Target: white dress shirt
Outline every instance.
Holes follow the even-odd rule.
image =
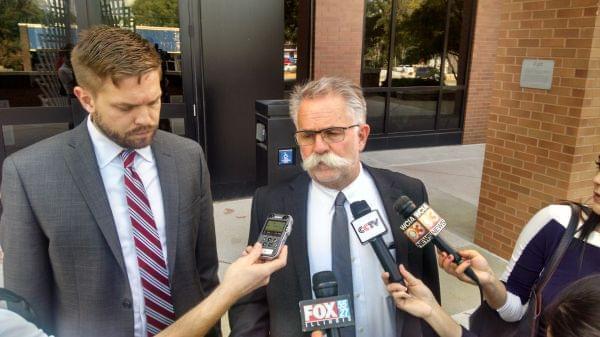
[[[349,226],[350,248],[352,267],[356,332],[356,337],[367,337],[371,336],[386,337],[396,337],[395,306],[381,278],[383,270],[372,247],[368,244],[363,246],[358,239],[353,229]],[[307,223],[307,243],[311,277],[318,272],[332,270],[331,236],[332,219],[334,212],[334,202],[339,191],[333,190],[311,181],[308,194]],[[384,240],[389,247],[393,241],[393,238],[386,213],[378,191],[371,176],[361,166],[359,176],[348,186],[342,190],[347,199],[345,207],[349,222],[354,219],[349,206],[354,201],[365,200],[373,210],[377,209],[383,218],[388,230],[384,235]],[[391,249],[390,253],[395,257],[395,252]]]
[[[134,316],[134,337],[146,337],[146,324],[144,298],[132,228],[127,205],[124,181],[124,168],[122,159],[119,155],[124,149],[111,140],[98,129],[88,115],[87,126],[93,145],[96,158],[111,209],[121,247],[132,296],[132,304]],[[133,166],[143,182],[153,215],[162,247],[163,255],[165,258],[167,250],[166,244],[165,222],[162,193],[157,168],[151,148],[147,146],[136,150],[137,154]]]

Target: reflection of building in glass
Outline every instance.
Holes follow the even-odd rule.
[[[365,2],[364,13],[364,32],[362,49],[361,86],[365,88],[369,109],[368,120],[373,132],[386,137],[393,134],[398,137],[403,137],[401,133],[419,132],[436,133],[443,132],[450,137],[444,142],[460,143],[461,117],[463,112],[471,25],[473,0],[434,1],[430,0],[403,1],[399,0],[370,0]]]
[[[153,44],[158,44],[161,49],[169,53],[173,59],[168,66],[168,71],[181,72],[181,52],[179,27],[164,27],[142,26],[136,26],[136,32]],[[46,30],[45,26],[41,24],[23,23],[18,23],[19,27],[21,39],[22,55],[22,60],[25,72],[34,69],[34,65],[37,60],[37,55],[41,50],[45,49],[42,38]],[[71,41],[75,45],[77,36],[77,26],[71,25]]]
[[[292,81],[296,80],[297,60],[297,50],[295,45],[289,44],[284,44],[283,60],[284,80],[288,81]]]

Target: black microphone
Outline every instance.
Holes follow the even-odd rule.
[[[317,298],[333,297],[338,295],[338,286],[337,281],[335,275],[332,271],[322,271],[314,274],[312,278],[313,290]]]
[[[320,271],[322,272],[315,273],[312,278],[313,285],[313,289],[317,298],[323,298],[337,296],[338,294],[338,288],[337,281],[335,275],[332,271]],[[339,328],[333,327],[327,330],[327,336],[338,337],[340,336]]]
[[[380,215],[376,210],[372,210],[365,200],[361,200],[351,203],[350,208],[355,220],[351,223],[358,237],[362,244],[370,243],[377,256],[384,270],[389,273],[391,282],[403,283],[403,279],[393,258],[388,250],[386,245],[381,236],[387,231],[383,220]]]
[[[405,219],[404,223],[401,225],[401,229],[408,238],[416,245],[420,248],[424,248],[431,240],[437,248],[444,252],[453,256],[456,264],[462,263],[462,257],[446,242],[439,236],[440,232],[446,227],[446,221],[442,218],[425,202],[417,208],[413,201],[408,196],[401,196],[396,201],[393,206],[396,212]],[[479,284],[478,278],[470,267],[465,270],[465,274],[477,284]]]
[[[299,303],[302,327],[303,332],[318,330],[326,330],[327,336],[340,337],[339,328],[343,327],[354,326],[352,299],[349,294],[338,295],[338,287],[336,278],[332,271],[321,271],[312,276],[313,289],[317,298],[315,299],[302,301]]]

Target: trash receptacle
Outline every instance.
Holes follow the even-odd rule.
[[[295,128],[292,120],[289,116],[289,105],[287,100],[256,100],[255,105],[256,129],[256,163],[257,185],[261,186],[269,184],[273,184],[288,179],[301,171],[300,160],[300,155],[294,139]]]

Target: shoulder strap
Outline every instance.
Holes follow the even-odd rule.
[[[571,207],[571,216],[570,221],[557,247],[549,261],[548,265],[544,268],[536,285],[535,290],[539,298],[542,291],[554,273],[561,261],[573,238],[579,223],[581,209],[579,205],[572,203],[567,204]]]
[[[12,310],[30,322],[36,324],[37,317],[36,317],[35,313],[27,301],[22,297],[9,290],[4,288],[0,288],[0,301],[5,301],[9,303],[13,303],[21,306],[22,309],[18,310]]]

